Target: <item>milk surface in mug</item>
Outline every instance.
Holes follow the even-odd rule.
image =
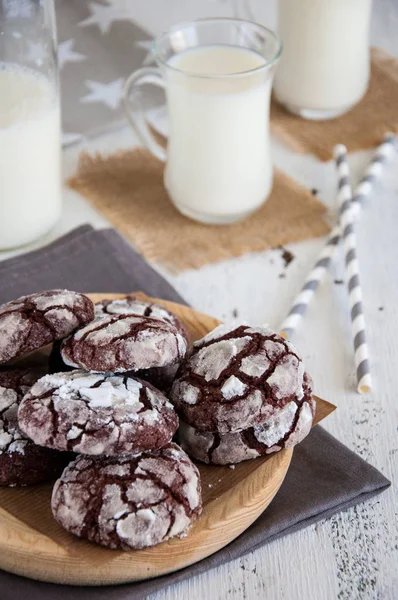
[[[367,88],[369,77],[369,26],[372,0],[279,0],[279,31],[283,44],[283,50],[279,66],[275,76],[274,89],[277,99],[292,108],[343,112],[360,101]]]
[[[30,70],[12,64],[0,63],[0,248],[20,246],[39,237],[50,229],[59,217],[61,208],[60,139],[60,115],[59,106],[49,81],[42,75]]]
[[[189,49],[173,56],[168,62],[166,91],[169,111],[169,128],[168,159],[165,175],[165,184],[173,201],[183,213],[193,216],[202,214],[219,216],[223,223],[229,215],[231,221],[250,213],[260,206],[268,196],[272,183],[272,166],[270,157],[268,124],[269,100],[272,76],[262,68],[266,63],[264,57],[253,51],[235,46],[213,45]]]

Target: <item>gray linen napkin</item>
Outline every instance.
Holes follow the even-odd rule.
[[[32,600],[139,600],[162,588],[217,566],[253,550],[265,543],[314,523],[373,496],[387,488],[391,484],[384,476],[317,425],[303,443],[296,447],[288,474],[277,496],[268,508],[250,528],[224,549],[197,564],[170,575],[134,584],[96,588],[54,585],[35,581],[0,571],[0,599],[13,600],[25,597]],[[113,230],[94,231],[90,226],[83,226],[43,249],[0,263],[0,304],[24,294],[55,287],[68,287],[78,291],[95,292],[107,291],[126,292],[140,289],[148,294],[179,302],[183,301],[168,283],[157,273]]]
[[[181,303],[186,303],[181,297],[139,254],[135,252],[114,229],[94,230],[90,225],[83,225],[42,249],[4,261],[0,263],[0,304],[22,295],[53,288],[68,288],[76,291],[90,293],[111,291],[117,293],[136,291],[144,291],[150,295]]]

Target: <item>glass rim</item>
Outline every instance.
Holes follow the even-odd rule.
[[[230,17],[211,17],[178,23],[163,32],[153,41],[152,48],[153,55],[158,65],[170,70],[189,77],[209,79],[219,79],[250,75],[267,69],[276,63],[281,56],[283,44],[281,39],[276,32],[258,23],[248,20]],[[202,25],[207,23],[230,23],[250,25],[273,39],[277,45],[276,49],[272,57],[268,60],[263,57],[265,61],[263,65],[247,70],[221,74],[200,74],[184,70],[173,66],[159,57],[159,46],[162,41],[170,36],[170,34],[190,26]]]

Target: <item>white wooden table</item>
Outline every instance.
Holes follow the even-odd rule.
[[[398,528],[397,524],[398,438],[398,251],[398,157],[386,170],[384,179],[367,205],[357,230],[362,280],[375,386],[374,393],[362,398],[355,393],[355,376],[346,291],[345,286],[334,282],[345,278],[341,256],[323,283],[302,327],[293,340],[301,350],[314,381],[317,394],[338,405],[338,409],[325,423],[326,428],[360,455],[381,470],[393,483],[391,488],[380,496],[299,532],[272,543],[242,558],[151,596],[151,600],[185,600],[190,597],[211,600],[271,599],[308,600],[398,599]],[[267,322],[277,329],[322,245],[321,239],[288,246],[296,258],[285,270],[279,250],[249,255],[174,276],[161,271],[176,288],[194,307],[225,320],[238,316],[254,323]],[[204,16],[233,14],[230,3],[220,0],[147,0],[136,3],[136,21],[155,34],[177,21]],[[321,164],[314,157],[294,155],[274,139],[273,154],[276,165],[309,187],[318,189],[321,199],[330,206],[334,205],[335,176],[333,164]],[[372,28],[372,42],[398,56],[398,0],[376,0]],[[86,222],[98,227],[108,224],[82,197],[65,188],[65,206],[61,223],[46,241]],[[65,177],[73,173],[80,150],[109,152],[124,147],[131,147],[136,142],[131,129],[127,128],[68,149],[64,154]],[[275,1],[253,0],[253,5],[266,25],[275,26]],[[350,156],[354,178],[358,177],[370,154],[360,153]]]

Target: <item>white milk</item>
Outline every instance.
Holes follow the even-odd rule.
[[[218,223],[232,222],[254,211],[267,199],[272,183],[272,168],[269,146],[269,103],[272,74],[264,68],[249,75],[243,72],[265,66],[265,59],[255,52],[235,46],[214,45],[191,49],[171,57],[168,65],[184,73],[166,68],[167,92],[170,126],[165,183],[172,200],[182,213],[202,221]],[[232,77],[221,77],[233,73],[241,73]],[[203,77],[195,77],[186,73],[196,74]]]
[[[60,110],[52,86],[45,77],[34,72],[14,65],[0,63],[0,249],[20,246],[38,238],[49,230],[59,218],[61,208],[60,139]]]
[[[367,89],[369,77],[369,27],[371,8],[371,0],[279,0],[279,32],[283,45],[283,51],[275,78],[274,89],[277,99],[294,112],[299,112],[304,109],[329,113],[331,117],[346,111],[360,100]],[[327,115],[318,114],[320,118]]]

